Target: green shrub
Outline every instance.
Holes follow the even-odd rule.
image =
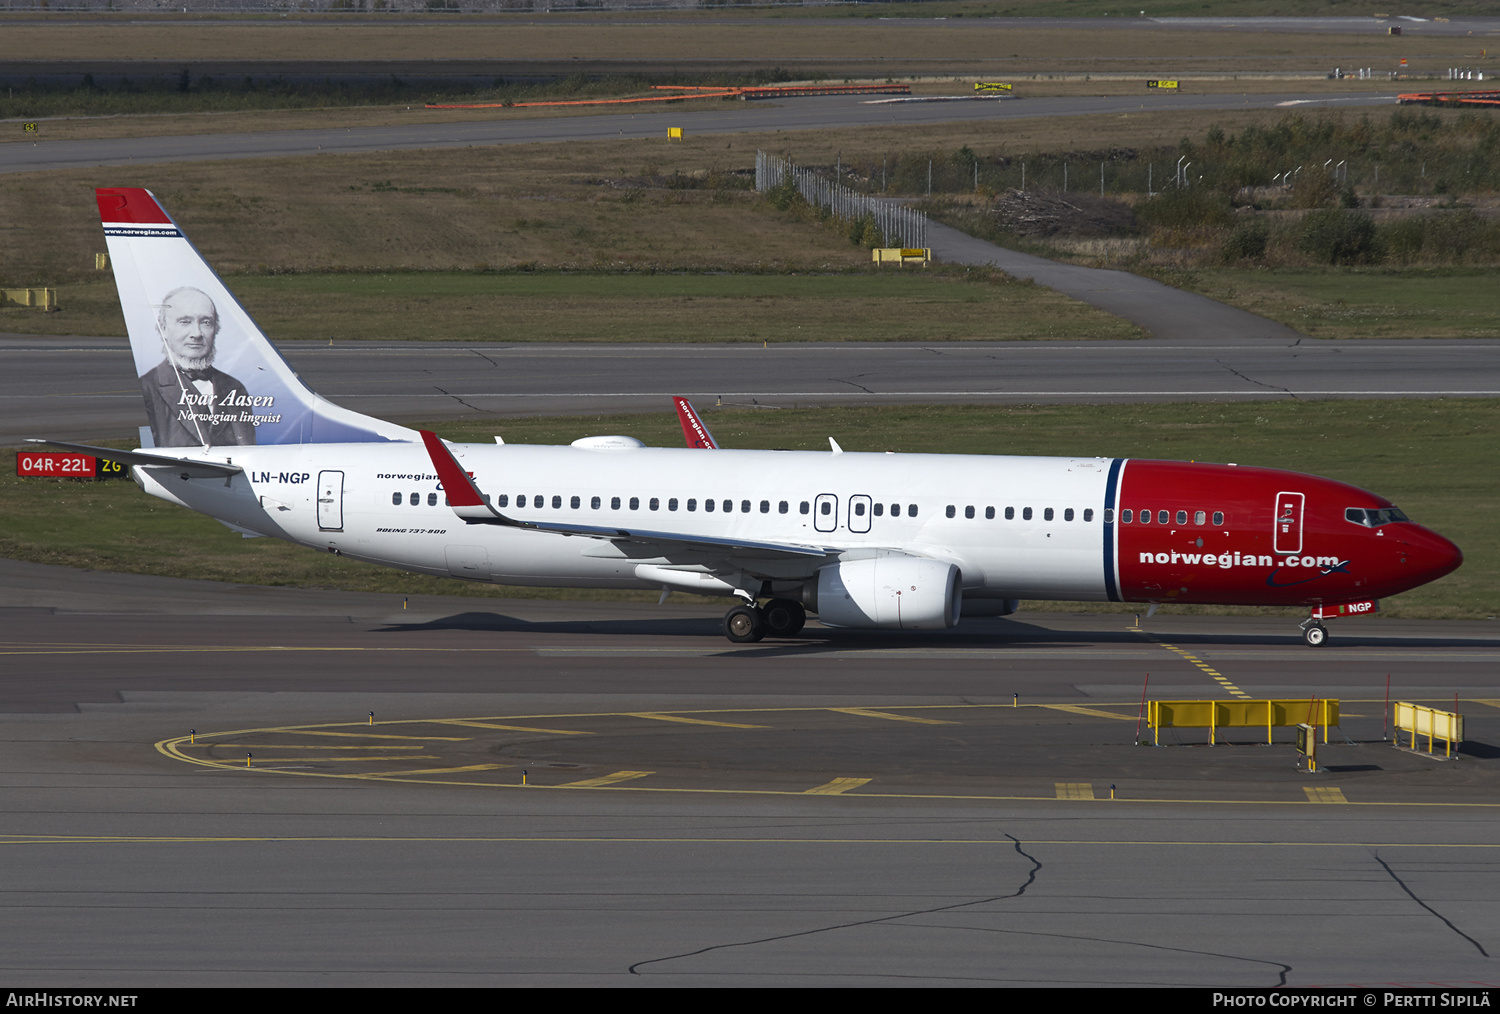
[[[1168,189],[1138,205],[1135,210],[1137,218],[1148,225],[1159,229],[1184,230],[1205,227],[1223,227],[1233,223],[1233,208],[1228,198],[1221,193],[1209,189],[1188,187]]]
[[[1303,219],[1301,234],[1297,242],[1297,249],[1321,262],[1335,264],[1377,263],[1380,259],[1374,223],[1369,216],[1343,209],[1327,208],[1311,212]]]
[[[1225,261],[1231,263],[1247,259],[1257,259],[1264,256],[1269,238],[1269,229],[1263,221],[1256,219],[1250,219],[1239,224],[1232,230],[1224,245],[1222,253]]]
[[[803,199],[797,190],[793,177],[789,173],[780,183],[766,191],[767,201],[775,208],[779,210],[787,210]]]

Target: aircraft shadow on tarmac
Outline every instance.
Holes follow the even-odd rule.
[[[766,640],[757,644],[735,647],[725,644],[725,651],[754,655],[797,654],[836,651],[921,647],[962,649],[1012,645],[1036,647],[1088,644],[1143,644],[1143,633],[1117,629],[1061,631],[1006,617],[966,621],[959,629],[947,631],[840,630],[810,626],[795,638]],[[469,611],[426,621],[406,623],[388,622],[374,633],[402,633],[449,630],[662,637],[722,637],[721,621],[710,617],[675,617],[531,621],[495,612]],[[1482,638],[1424,637],[1386,637],[1341,633],[1333,643],[1339,648],[1489,648],[1500,647],[1500,637]],[[1293,624],[1285,635],[1229,631],[1202,633],[1144,631],[1158,639],[1169,639],[1176,645],[1261,646],[1284,646],[1301,644]],[[1117,619],[1101,617],[1101,627]]]

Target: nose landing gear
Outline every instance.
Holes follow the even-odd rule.
[[[1310,617],[1300,625],[1305,643],[1314,647],[1322,646],[1327,642],[1328,631],[1316,617]]]

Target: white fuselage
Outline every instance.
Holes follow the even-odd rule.
[[[453,444],[454,456],[498,509],[517,521],[586,525],[805,546],[827,550],[826,557],[770,558],[738,566],[765,581],[803,582],[825,564],[893,551],[950,562],[960,568],[967,597],[1105,600],[1103,519],[1110,459],[639,448],[606,450],[568,446]],[[522,585],[620,588],[669,587],[730,595],[733,585],[707,576],[728,554],[711,549],[675,550],[505,526],[466,524],[448,507],[432,462],[422,445],[398,442],[225,448],[192,457],[232,462],[246,471],[230,478],[183,478],[168,467],[136,467],[142,489],[241,528],[362,560],[424,573]]]

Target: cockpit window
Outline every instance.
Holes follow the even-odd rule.
[[[1376,528],[1386,524],[1398,522],[1408,522],[1409,518],[1398,508],[1373,509],[1352,507],[1345,510],[1345,518],[1349,522],[1370,528]]]

